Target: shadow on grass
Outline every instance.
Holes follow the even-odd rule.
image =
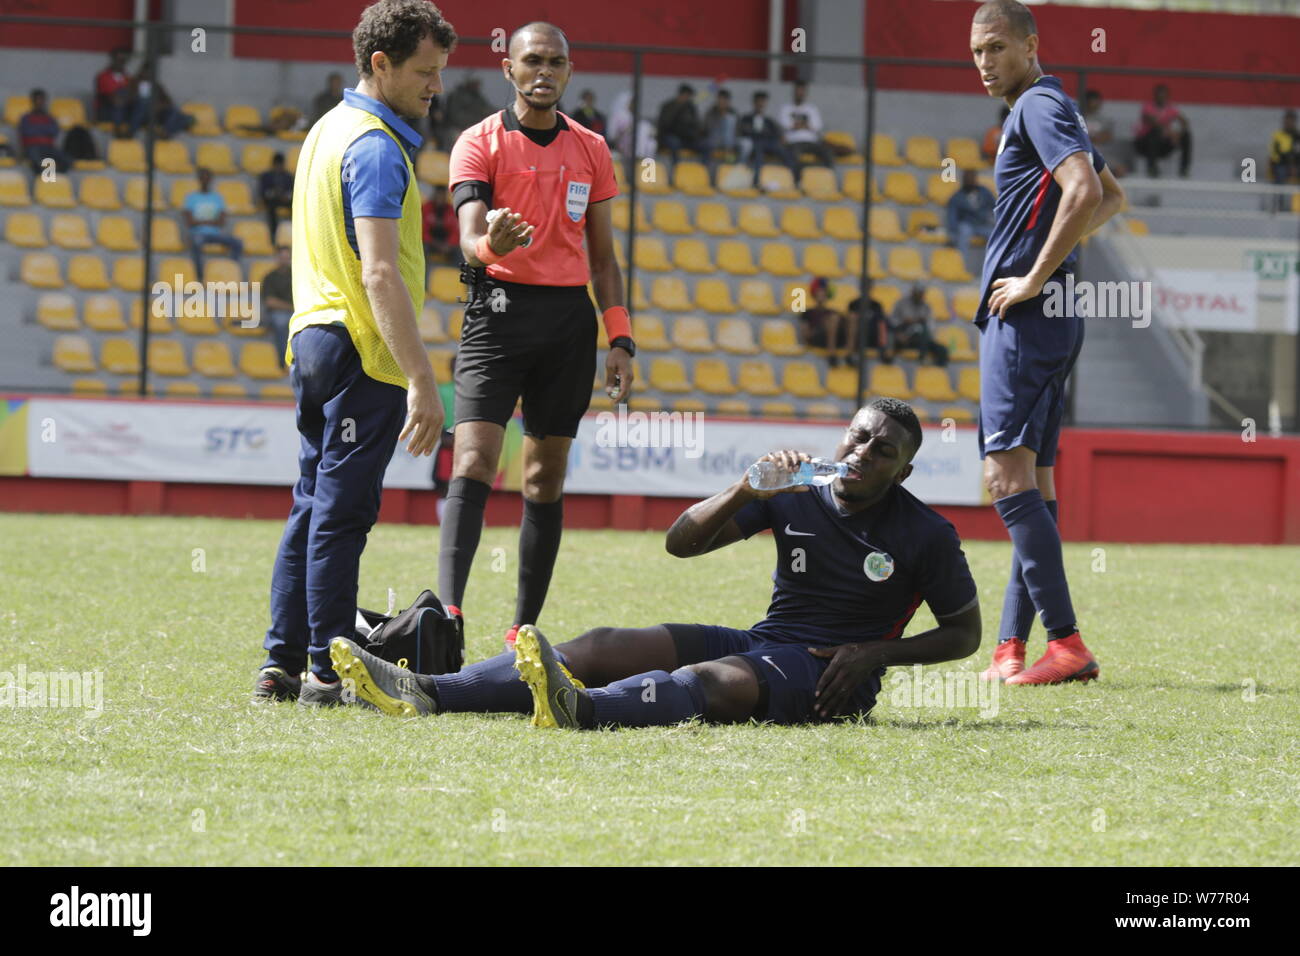
[[[1045,729],[1096,729],[1094,724],[1065,721],[1044,721],[1033,718],[1013,719],[996,718],[990,719],[965,719],[953,717],[942,719],[909,719],[898,717],[885,717],[869,719],[868,725],[908,730],[928,730],[953,727],[967,731],[1021,732]]]

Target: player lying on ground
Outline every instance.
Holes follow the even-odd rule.
[[[982,627],[976,590],[953,526],[901,487],[923,436],[913,411],[900,400],[881,398],[858,410],[833,457],[851,467],[847,475],[828,486],[756,491],[743,479],[683,513],[667,534],[666,549],[676,557],[692,557],[724,547],[765,529],[772,529],[777,549],[773,596],[766,618],[747,630],[704,624],[665,624],[643,628],[599,627],[553,649],[531,624],[520,628],[515,649],[445,676],[416,675],[372,656],[344,637],[331,643],[334,665],[360,701],[397,717],[458,711],[533,713],[534,725],[575,727],[667,725],[697,717],[724,723],[757,719],[790,724],[867,713],[873,708],[885,666],[955,660],[977,651]],[[923,599],[940,625],[912,638],[899,637]],[[807,455],[783,450],[765,457],[793,467]]]

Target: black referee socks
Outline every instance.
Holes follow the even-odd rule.
[[[563,496],[554,502],[544,503],[524,499],[524,509],[520,533],[518,587],[515,624],[535,624],[544,604],[560,544],[563,522]]]
[[[480,539],[484,520],[485,505],[491,489],[489,484],[470,478],[452,478],[447,491],[440,537],[439,572],[438,594],[443,603],[461,607],[469,574]]]

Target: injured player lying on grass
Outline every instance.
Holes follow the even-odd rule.
[[[598,627],[554,648],[534,625],[520,627],[514,649],[446,675],[417,675],[371,655],[346,638],[334,638],[330,654],[350,699],[396,717],[461,712],[531,712],[534,726],[581,728],[669,725],[696,718],[719,722],[764,721],[789,724],[865,715],[873,708],[886,666],[937,663],[967,657],[980,646],[981,622],[975,586],[954,527],[902,487],[923,436],[912,408],[896,399],[880,398],[857,411],[834,455],[849,471],[831,484],[759,491],[742,479],[684,512],[667,534],[666,549],[677,558],[701,555],[771,529],[777,550],[771,603],[765,619],[745,630],[716,625],[669,623],[644,628]],[[923,599],[939,626],[910,638],[900,636]],[[782,450],[764,457],[794,468],[807,454]]]

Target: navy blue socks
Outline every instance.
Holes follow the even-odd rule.
[[[1012,638],[1027,639],[1032,628],[1035,611],[1034,605],[1023,577],[1019,554],[1013,547],[1013,556],[1010,575],[1004,597],[998,642],[1001,643]],[[1055,498],[1044,502],[1059,530],[1059,518],[1058,503]]]
[[[1076,622],[1065,574],[1058,527],[1039,490],[1032,489],[997,500],[994,505],[1009,533],[1019,562],[1023,579],[1034,607],[1039,610],[1042,623],[1053,637],[1063,637],[1074,631]]]
[[[700,678],[689,669],[681,668],[670,673],[660,670],[637,675],[588,692],[593,706],[593,722],[595,726],[612,725],[630,727],[670,725],[704,715],[705,697]]]

